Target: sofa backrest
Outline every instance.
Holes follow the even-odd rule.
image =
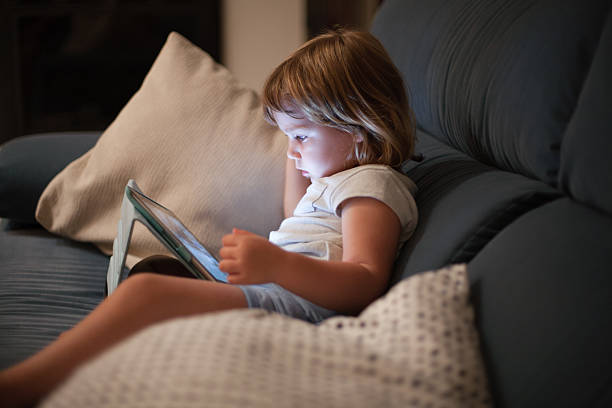
[[[612,13],[608,10],[606,23],[601,33],[596,51],[569,124],[566,128],[561,149],[560,184],[564,191],[577,200],[612,215],[612,73]]]
[[[528,0],[427,0],[408,0],[382,8],[372,30],[382,41],[405,76],[412,98],[412,104],[419,126],[437,139],[495,167],[523,174],[556,186],[562,137],[571,119],[597,47],[609,6],[608,0],[590,0],[587,7],[585,1],[571,0],[544,1]]]
[[[396,267],[394,282],[418,272],[457,262],[468,262],[476,318],[496,406],[612,406],[612,350],[612,327],[609,316],[612,305],[612,275],[609,270],[612,250],[612,85],[612,0],[385,0],[371,30],[380,39],[403,74],[418,124],[417,152],[424,153],[424,162],[407,164],[405,170],[418,185],[419,224],[413,238],[405,245]]]

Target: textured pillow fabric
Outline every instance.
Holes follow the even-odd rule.
[[[47,408],[69,406],[105,407],[179,407],[192,406],[221,407],[318,407],[395,407],[418,406],[481,407],[490,405],[487,381],[479,351],[479,342],[473,319],[473,311],[468,302],[468,286],[465,265],[457,265],[445,269],[416,275],[395,285],[386,296],[373,303],[358,318],[338,317],[329,319],[319,326],[259,310],[241,310],[174,320],[144,330],[83,367],[42,404]]]
[[[92,242],[109,255],[117,229],[123,192],[128,179],[133,178],[146,194],[174,211],[202,242],[214,252],[221,248],[220,237],[234,226],[263,235],[277,227],[282,218],[282,191],[286,137],[264,121],[258,96],[235,81],[229,72],[200,49],[175,32],[171,33],[139,90],[128,103],[90,151],[72,163],[53,179],[43,193],[37,208],[37,220],[50,231],[76,240]],[[167,252],[143,226],[137,225],[129,251],[128,266],[150,254]]]

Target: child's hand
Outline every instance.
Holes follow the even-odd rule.
[[[224,272],[228,274],[228,282],[234,284],[255,284],[273,282],[278,271],[282,269],[284,265],[283,261],[287,252],[273,244],[266,239],[250,232],[234,228],[232,234],[225,235],[222,240],[223,246],[220,251],[221,262],[219,264],[220,269]]]

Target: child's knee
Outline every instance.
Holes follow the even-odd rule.
[[[134,301],[139,299],[146,300],[159,296],[159,292],[163,289],[162,276],[154,273],[139,273],[124,281],[118,286],[116,294],[126,298],[129,301]]]

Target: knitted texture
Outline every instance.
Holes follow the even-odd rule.
[[[49,183],[39,200],[36,218],[50,232],[76,240],[95,243],[105,254],[110,254],[116,234],[124,188],[129,179],[134,179],[147,195],[172,210],[205,246],[215,253],[220,249],[222,236],[236,226],[265,236],[282,221],[282,200],[287,138],[277,129],[265,122],[258,95],[238,82],[227,69],[215,62],[209,55],[177,33],[171,33],[140,88],[106,130],[92,149],[70,164]],[[131,241],[127,262],[129,266],[147,256],[167,252],[162,244],[143,227],[137,224]]]
[[[146,329],[83,367],[43,403],[44,408],[75,407],[260,407],[281,406],[304,407],[484,407],[490,404],[486,377],[479,351],[479,343],[473,320],[473,311],[468,302],[468,288],[465,265],[457,265],[438,271],[419,274],[400,282],[384,297],[373,303],[358,317],[340,317],[329,319],[319,326],[259,310],[239,310],[174,320]]]

